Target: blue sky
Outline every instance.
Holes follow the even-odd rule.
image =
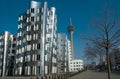
[[[74,26],[75,30],[73,37],[74,39],[74,48],[75,58],[86,59],[82,56],[84,55],[84,51],[85,45],[87,42],[79,37],[81,36],[79,35],[83,34],[87,34],[87,36],[90,32],[91,24],[91,20],[96,17],[97,17],[102,14],[104,7],[110,7],[115,8],[116,12],[119,18],[120,16],[120,0],[35,0],[38,1],[42,2],[46,1],[48,2],[48,6],[51,7],[56,7],[56,12],[58,20],[57,26],[58,30],[58,34],[60,32],[68,34],[67,30],[69,23],[70,16],[72,18],[72,22]],[[20,13],[24,12],[28,9],[30,0],[0,0],[0,32],[7,30],[12,33],[15,34],[17,33],[17,24],[18,24],[17,20]],[[69,39],[69,36],[68,37]]]

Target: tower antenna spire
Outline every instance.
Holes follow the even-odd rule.
[[[72,20],[70,16],[70,25],[72,25]]]

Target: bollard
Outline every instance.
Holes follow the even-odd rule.
[[[53,79],[56,79],[55,76],[56,75],[53,75]]]
[[[59,75],[57,75],[57,79],[59,79]]]
[[[39,79],[39,77],[36,77],[36,79]]]
[[[43,77],[40,78],[43,79]]]
[[[51,78],[49,79],[52,79],[52,75],[48,76]]]

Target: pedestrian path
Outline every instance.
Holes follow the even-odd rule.
[[[86,71],[77,75],[70,78],[68,79],[107,79],[107,73],[105,72],[98,72],[89,70],[87,71]],[[120,75],[118,74],[113,74],[112,72],[111,77],[111,79],[120,79]]]

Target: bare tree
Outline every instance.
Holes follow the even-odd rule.
[[[96,44],[92,45],[86,44],[85,53],[85,58],[86,56],[88,60],[93,60],[97,59],[98,60],[100,65],[102,65],[102,64],[105,59],[105,52],[104,48],[98,45],[94,45]]]
[[[113,12],[113,14],[109,12],[107,12],[109,11],[105,9],[104,11],[104,15],[102,19],[98,21],[95,20],[93,23],[93,25],[96,29],[98,31],[92,38],[90,37],[82,36],[82,38],[83,38],[90,41],[96,45],[103,47],[105,50],[107,65],[108,70],[107,68],[108,71],[108,79],[111,79],[110,74],[111,74],[110,65],[109,54],[112,48],[116,47],[116,46],[120,45],[120,26],[117,25],[117,21],[115,16]]]

